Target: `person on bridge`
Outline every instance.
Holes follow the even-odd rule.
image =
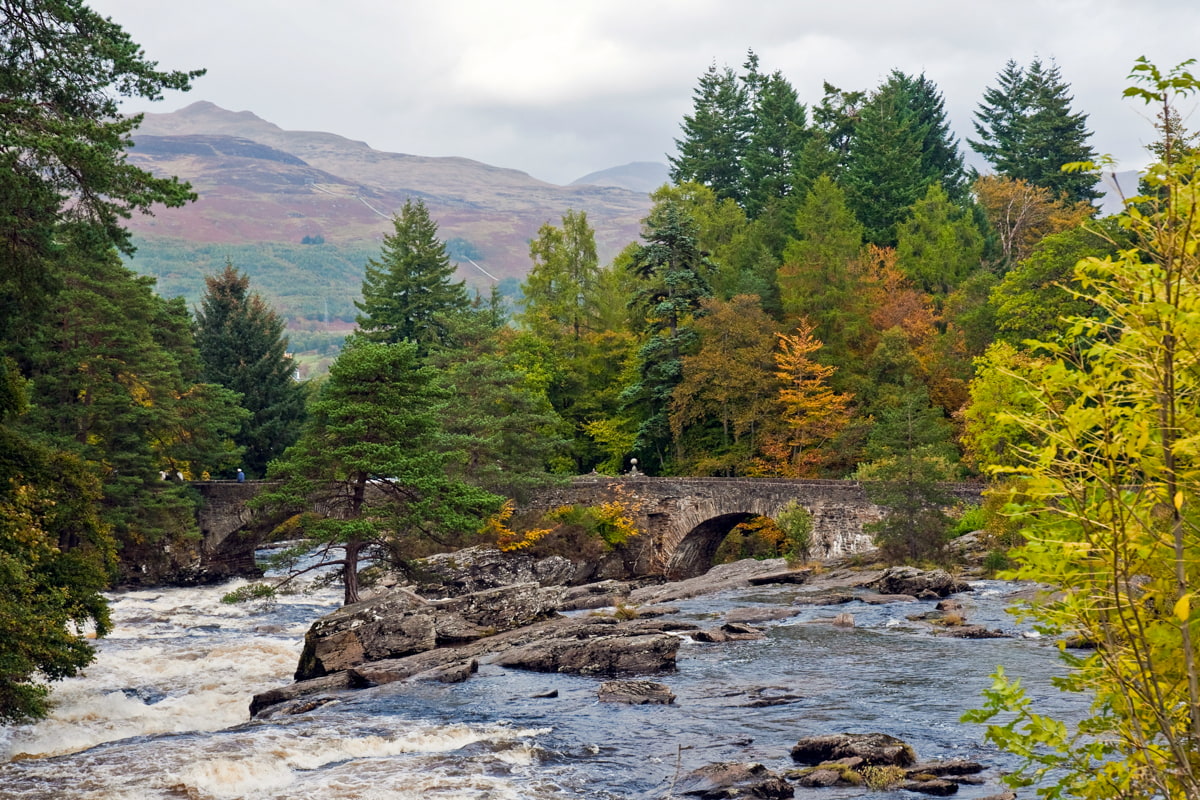
[[[244,482],[245,478],[244,471],[239,467],[237,471],[236,478],[237,482]]]

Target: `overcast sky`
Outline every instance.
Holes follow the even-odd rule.
[[[1144,54],[1163,69],[1200,54],[1200,2],[1193,0],[738,0],[209,0],[184,3],[159,0],[90,0],[89,5],[122,25],[164,69],[208,69],[189,94],[173,93],[160,103],[128,106],[129,110],[172,111],[202,99],[234,111],[248,110],[285,129],[327,131],[366,142],[378,150],[433,156],[461,156],[521,170],[546,181],[563,184],[596,170],[636,161],[666,162],[700,76],[712,62],[740,68],[748,48],[758,52],[762,71],[782,71],[807,105],[820,101],[823,80],[845,89],[874,88],[892,68],[925,75],[941,87],[952,124],[961,140],[972,134],[972,112],[1008,58],[1026,65],[1034,56],[1057,61],[1076,98],[1074,108],[1088,113],[1093,146],[1132,169],[1145,162],[1144,145],[1153,136],[1145,106],[1120,98],[1135,58]]]

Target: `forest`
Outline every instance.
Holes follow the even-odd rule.
[[[938,560],[951,526],[940,483],[964,478],[993,481],[989,531],[1012,575],[1060,585],[1066,598],[1037,612],[1048,629],[1073,630],[1104,647],[1074,661],[1073,689],[1097,692],[1096,728],[1113,734],[1084,754],[1000,676],[991,709],[1016,713],[990,733],[1002,747],[1037,739],[1031,762],[1071,768],[1081,797],[1099,777],[1075,762],[1137,758],[1163,795],[1196,797],[1200,694],[1195,625],[1200,437],[1200,276],[1197,272],[1196,136],[1184,127],[1177,102],[1200,88],[1185,64],[1165,72],[1142,58],[1125,93],[1157,114],[1151,166],[1121,215],[1098,217],[1098,157],[1067,81],[1053,62],[1005,63],[979,102],[968,146],[991,166],[985,175],[967,169],[937,86],[925,76],[892,71],[878,87],[846,90],[827,84],[820,100],[805,105],[782,73],[765,71],[752,51],[740,69],[712,66],[700,76],[671,159],[671,183],[657,190],[640,239],[602,266],[584,210],[547,222],[532,241],[521,307],[466,292],[425,205],[410,199],[365,271],[355,331],[323,380],[298,383],[281,320],[233,263],[209,277],[199,309],[163,296],[120,262],[130,245],[123,218],[194,199],[189,186],[127,165],[122,152],[139,119],[118,114],[118,98],[186,88],[203,72],[160,71],[118,25],[75,2],[25,2],[3,4],[0,182],[0,719],[45,714],[48,681],[74,674],[92,658],[84,630],[103,636],[110,625],[102,590],[139,583],[139,560],[196,541],[196,498],[187,481],[245,475],[277,481],[262,502],[292,511],[286,532],[324,543],[345,574],[346,602],[356,601],[359,558],[382,553],[401,560],[482,538],[519,548],[536,542],[546,521],[513,520],[512,508],[537,487],[587,472],[665,475],[860,479],[888,514],[874,532],[893,560]],[[760,530],[746,554],[783,553],[788,537]],[[591,529],[623,530],[620,507],[589,511]]]

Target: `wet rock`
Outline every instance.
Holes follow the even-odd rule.
[[[532,695],[531,696],[532,699],[550,699],[557,698],[559,695],[558,689],[548,691]]]
[[[534,643],[510,649],[493,659],[492,663],[507,667],[542,672],[555,672],[591,675],[650,674],[673,671],[676,667],[676,654],[680,644],[680,638],[666,633],[607,632],[594,625],[595,630],[590,637],[587,631],[565,638],[540,639]]]
[[[833,767],[817,767],[812,769],[798,773],[794,776],[797,785],[806,788],[826,788],[843,783],[843,771]]]
[[[885,594],[865,593],[858,596],[857,599],[869,605],[881,605],[895,603],[910,603],[917,602],[918,598],[910,594],[899,593]]]
[[[856,599],[854,595],[847,592],[823,592],[819,593],[798,595],[792,599],[793,604],[801,606],[826,605],[838,605],[851,602]]]
[[[984,770],[984,766],[978,762],[971,761],[964,759],[950,759],[941,761],[922,762],[911,766],[906,771],[907,777],[914,778],[919,775],[924,775],[940,777],[945,776],[956,776],[976,774]]]
[[[732,623],[750,623],[771,621],[788,618],[796,615],[796,610],[785,608],[735,608],[726,613],[725,620]]]
[[[727,798],[790,798],[794,796],[794,790],[784,778],[758,763],[721,762],[702,767],[683,777],[674,787],[675,794],[707,800],[723,800]]]
[[[320,619],[309,628],[295,678],[304,680],[349,669],[363,663],[412,655],[445,645],[472,641],[526,625],[550,616],[558,604],[558,590],[544,589],[534,583],[525,583],[439,601],[429,601],[405,590],[396,590],[372,599],[344,607]]]
[[[615,580],[609,580],[568,588],[564,590],[560,608],[564,610],[583,610],[614,606],[627,600],[632,587],[629,583]]]
[[[939,597],[944,597],[950,594],[971,590],[969,584],[955,578],[942,569],[924,570],[909,566],[894,566],[887,569],[872,585],[880,594],[903,594],[917,596],[924,592],[928,592]]]
[[[1009,638],[1009,635],[999,630],[990,630],[980,625],[968,625],[964,626],[957,626],[948,628],[938,633],[938,636],[949,638],[974,639]]]
[[[946,780],[936,779],[925,781],[916,781],[910,780],[902,782],[896,787],[903,790],[934,796],[949,796],[955,794],[959,788],[957,784]]]
[[[855,620],[853,615],[849,613],[840,613],[833,618],[833,626],[840,627],[851,628],[855,627]]]
[[[766,638],[766,634],[759,630],[748,625],[740,623],[725,623],[719,627],[697,631],[691,635],[695,641],[701,642],[718,643],[722,642],[756,640]]]
[[[613,702],[634,705],[661,704],[674,704],[676,697],[665,684],[651,681],[636,681],[609,681],[601,684],[598,691],[598,699],[602,702]]]
[[[416,562],[414,569],[418,592],[423,595],[440,597],[465,595],[520,583],[536,583],[542,586],[566,585],[574,575],[576,566],[568,559],[557,555],[540,559],[518,552],[504,552],[488,546],[475,546],[448,553],[437,554]]]
[[[419,673],[414,676],[416,680],[436,682],[451,684],[463,682],[478,671],[478,663],[474,658],[467,661],[436,668]]]
[[[249,711],[251,717],[255,717],[268,708],[317,694],[338,690],[365,688],[373,684],[350,672],[341,672],[335,674],[298,682],[254,695],[251,702]]]
[[[790,569],[782,571],[752,576],[748,579],[749,584],[753,586],[780,584],[802,584],[806,582],[811,574],[812,569]]]
[[[689,579],[636,589],[630,593],[630,602],[642,604],[669,602],[736,588],[748,587],[752,578],[788,572],[786,559],[769,559],[765,560],[745,559],[733,563],[716,566],[703,575]]]
[[[792,759],[799,763],[816,765],[842,758],[861,758],[865,765],[886,765],[909,766],[915,762],[915,753],[909,745],[894,737],[881,733],[858,734],[854,733],[842,733],[801,738],[791,750]]]
[[[940,600],[934,608],[939,611],[948,612],[959,612],[963,610],[963,604],[957,599],[948,598]]]

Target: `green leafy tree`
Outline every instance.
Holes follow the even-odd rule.
[[[405,546],[422,539],[445,540],[479,531],[486,516],[498,510],[503,499],[452,476],[464,455],[454,450],[440,422],[446,393],[435,385],[433,368],[421,365],[416,342],[379,343],[352,337],[334,365],[314,402],[299,440],[270,466],[269,477],[282,483],[261,496],[261,504],[278,509],[303,510],[293,526],[319,548],[321,559],[290,576],[330,565],[341,569],[346,604],[359,600],[358,568],[364,555],[372,551],[403,555]]]
[[[940,184],[934,183],[929,185],[924,197],[913,206],[908,217],[897,225],[897,262],[902,271],[923,291],[944,298],[981,264],[984,246],[984,237],[970,214],[953,203]]]
[[[866,451],[867,462],[858,467],[855,477],[863,482],[870,501],[885,509],[885,517],[878,522],[863,527],[872,534],[884,555],[891,560],[909,563],[942,558],[950,519],[945,510],[953,501],[941,484],[955,477],[957,459],[949,423],[941,411],[930,403],[927,391],[920,384],[907,383],[895,404],[881,411],[868,439]]]
[[[1076,269],[1077,284],[1104,312],[1101,316],[1075,317],[1067,338],[1043,347],[1052,363],[1008,373],[1031,401],[1007,413],[1005,421],[1029,432],[1035,446],[1017,448],[1017,465],[998,470],[1018,477],[1029,544],[1019,550],[1016,577],[1054,586],[1055,593],[1034,603],[1028,611],[1042,631],[1077,636],[1095,647],[1079,653],[1062,650],[1070,672],[1055,683],[1061,689],[1091,696],[1091,714],[1072,727],[1040,711],[1018,683],[998,672],[984,708],[968,718],[984,722],[1003,712],[1007,721],[989,726],[987,738],[1024,759],[1026,767],[1010,779],[1014,784],[1040,782],[1043,797],[1200,799],[1200,649],[1198,645],[1200,574],[1200,439],[1200,259],[1197,255],[1200,238],[1200,157],[1174,148],[1173,132],[1165,130],[1161,158],[1149,167],[1146,178],[1156,191],[1143,205],[1129,207],[1119,220],[1135,240],[1115,256],[1084,259]],[[1131,75],[1137,83],[1125,93],[1166,111],[1200,89],[1188,62],[1166,73],[1141,58]]]
[[[417,343],[421,354],[427,354],[432,346],[449,344],[454,315],[466,313],[470,305],[463,282],[451,282],[456,268],[450,261],[444,244],[437,238],[437,227],[423,201],[409,199],[393,222],[394,232],[384,237],[381,258],[368,260],[362,287],[362,301],[355,304],[361,313],[355,318],[362,334],[369,341],[393,343],[407,340]]]
[[[671,180],[676,183],[693,182],[708,186],[722,199],[730,199],[742,205],[746,194],[743,160],[749,137],[752,119],[746,89],[731,68],[718,69],[714,62],[701,77],[693,95],[693,113],[685,116],[682,125],[683,137],[676,140],[677,155],[669,157]]]
[[[596,312],[594,308],[594,290],[599,271],[594,232],[588,223],[586,213],[568,210],[562,218],[562,227],[557,227],[547,223],[540,228],[537,236],[530,244],[530,255],[533,265],[522,286],[524,298],[523,324],[540,335],[558,338],[565,332],[576,340],[596,328]]]
[[[759,80],[751,111],[753,121],[746,147],[744,158],[746,193],[745,203],[747,215],[755,219],[772,203],[792,195],[794,176],[809,135],[805,106],[799,102],[795,88],[777,71]]]
[[[243,449],[242,464],[249,476],[264,476],[268,462],[282,453],[297,437],[304,414],[305,390],[294,378],[295,366],[288,354],[283,322],[258,294],[249,291],[249,278],[227,263],[223,273],[205,278],[207,290],[197,314],[196,343],[202,364],[201,375],[205,382],[222,386],[241,395],[240,405],[251,413],[233,441]]]
[[[1093,201],[1102,195],[1096,188],[1097,178],[1092,172],[1063,172],[1063,164],[1093,161],[1096,154],[1088,142],[1092,134],[1087,128],[1087,114],[1070,109],[1073,99],[1057,65],[1052,62],[1048,67],[1036,58],[1024,69],[1010,59],[998,76],[997,85],[988,89],[976,112],[975,129],[979,140],[969,140],[971,147],[989,161],[999,174],[1047,188],[1070,203]]]

